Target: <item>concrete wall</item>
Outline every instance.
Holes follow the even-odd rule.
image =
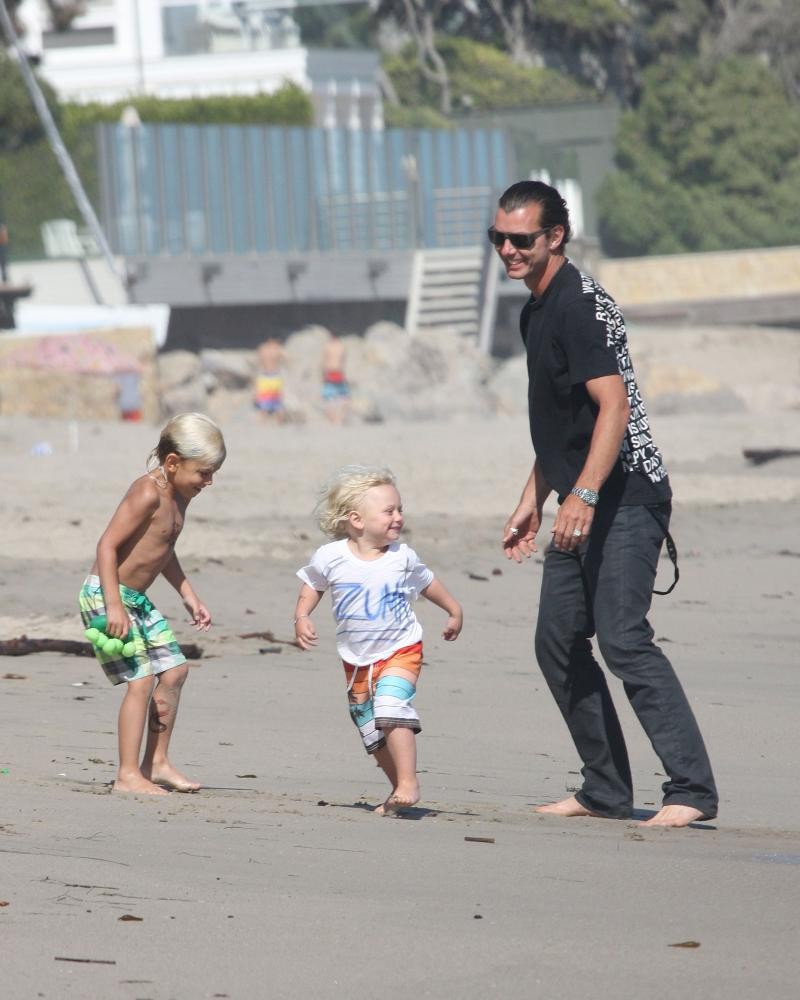
[[[25,355],[35,354],[44,337],[14,335],[0,338],[0,416],[65,417],[75,419],[120,419],[120,386],[117,375],[71,371],[69,361],[63,370],[38,370],[25,365]],[[152,330],[144,327],[119,329],[96,329],[91,332],[90,342],[105,342],[123,355],[138,362],[141,367],[138,389],[143,418],[153,423],[161,417],[159,390]],[[63,337],[66,342],[76,344],[77,339],[66,332]]]
[[[31,295],[27,301],[34,305],[51,305],[80,306],[97,304],[79,260],[56,260],[11,262],[10,275],[15,285],[28,285],[32,287]],[[91,279],[103,302],[109,305],[122,305],[128,301],[123,285],[101,258],[94,258],[86,262]],[[118,266],[122,269],[124,262],[119,259]]]
[[[270,335],[283,341],[291,334],[309,325],[320,325],[341,336],[361,335],[374,323],[387,320],[403,325],[406,305],[404,300],[375,300],[370,301],[290,303],[266,305],[180,307],[172,309],[165,350],[252,349]]]
[[[622,259],[601,259],[594,275],[621,304],[629,306],[681,301],[704,301],[712,299],[734,299],[786,295],[800,295],[800,246]]]
[[[128,261],[138,279],[132,287],[132,299],[139,302],[167,302],[173,306],[166,346],[199,349],[205,347],[253,347],[267,334],[282,337],[310,323],[319,323],[341,334],[361,333],[372,323],[384,318],[403,323],[411,271],[411,253],[329,254],[165,260]],[[614,260],[598,258],[589,245],[582,250],[576,245],[574,257],[580,267],[597,277],[622,306],[629,320],[665,320],[694,323],[775,323],[800,326],[800,248],[780,248]],[[14,283],[34,285],[31,305],[92,305],[93,298],[77,261],[42,261],[12,265]],[[527,293],[519,282],[500,282],[494,353],[504,356],[519,351],[518,315]],[[96,284],[109,305],[125,303],[124,291],[101,260],[88,262]]]

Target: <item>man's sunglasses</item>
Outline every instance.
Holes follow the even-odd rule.
[[[532,248],[536,240],[542,235],[550,231],[552,227],[547,227],[539,230],[533,233],[507,233],[499,231],[494,227],[488,228],[488,238],[493,245],[498,248],[502,247],[507,239],[515,249],[528,250]]]

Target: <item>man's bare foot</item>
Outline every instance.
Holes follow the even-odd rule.
[[[538,813],[554,815],[565,817],[582,817],[586,816],[602,818],[598,813],[593,812],[580,804],[574,796],[568,798],[555,803],[547,804],[536,807],[534,811]]]
[[[143,768],[143,774],[153,782],[175,791],[188,793],[197,791],[201,787],[200,783],[192,781],[168,764],[147,770]]]
[[[648,820],[640,822],[638,826],[682,828],[705,818],[701,811],[693,807],[675,804],[663,806],[656,814]]]
[[[146,778],[142,775],[132,775],[124,778],[117,777],[112,787],[112,792],[119,792],[145,794],[152,795],[168,795],[167,791]]]
[[[398,812],[413,806],[418,802],[420,797],[419,790],[419,786],[417,782],[406,784],[401,783],[394,789],[392,793],[385,801],[385,802],[376,808],[375,813],[383,816]]]

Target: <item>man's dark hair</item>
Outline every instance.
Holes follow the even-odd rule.
[[[567,244],[572,235],[567,204],[557,189],[540,181],[528,180],[518,182],[510,186],[501,196],[498,203],[500,209],[508,213],[527,206],[532,203],[538,203],[541,207],[541,216],[540,223],[542,228],[551,228],[556,225],[563,225],[564,231],[561,249]]]

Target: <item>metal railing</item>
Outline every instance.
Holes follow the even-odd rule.
[[[403,129],[369,130],[255,126],[118,125],[98,125],[103,220],[115,252],[125,256],[196,256],[344,250],[385,250],[467,245],[481,242],[495,191],[502,190],[515,175],[511,144],[507,132],[496,129]]]

